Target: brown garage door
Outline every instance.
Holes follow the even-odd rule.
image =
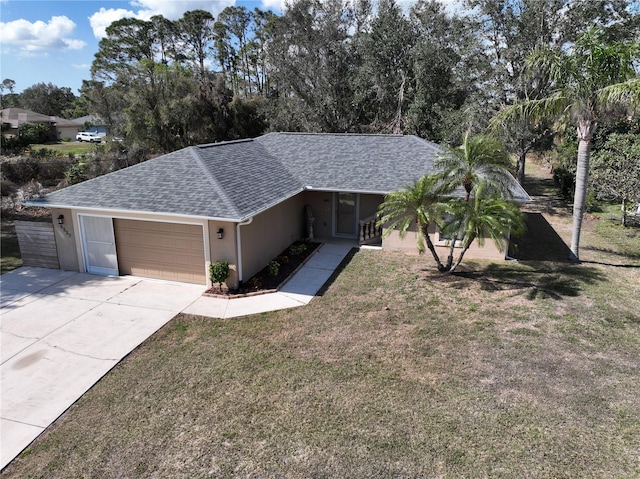
[[[129,274],[137,276],[168,280],[201,284],[206,284],[203,236],[203,226],[182,224],[119,219],[114,219],[114,226],[116,241],[118,264],[120,274]]]

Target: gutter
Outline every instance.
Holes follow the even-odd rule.
[[[238,281],[240,285],[243,281],[242,264],[242,253],[241,240],[240,227],[251,224],[253,222],[254,216],[252,216],[247,219],[241,222],[237,223],[236,227],[237,249],[237,265]]]
[[[23,205],[51,209],[69,209],[80,212],[85,211],[106,214],[110,214],[114,217],[120,217],[117,215],[124,215],[123,218],[127,218],[130,215],[148,215],[161,217],[165,216],[178,217],[192,219],[207,220],[223,222],[237,222],[238,218],[215,217],[177,213],[167,212],[159,212],[140,210],[131,210],[111,208],[92,207],[72,205],[61,203],[43,203],[32,200],[29,200],[22,203]]]

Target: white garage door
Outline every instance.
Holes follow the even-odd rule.
[[[79,215],[83,246],[83,253],[87,272],[96,274],[111,275],[118,275],[118,266],[114,236],[113,222],[111,217],[99,217]]]

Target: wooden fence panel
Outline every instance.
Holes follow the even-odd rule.
[[[15,221],[15,228],[24,266],[30,266],[59,269],[59,263],[54,232],[52,223],[27,221]]]

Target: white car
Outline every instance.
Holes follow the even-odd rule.
[[[102,139],[97,133],[91,132],[79,132],[76,136],[76,140],[80,142],[86,141],[87,142],[92,142],[99,143],[103,140]]]

